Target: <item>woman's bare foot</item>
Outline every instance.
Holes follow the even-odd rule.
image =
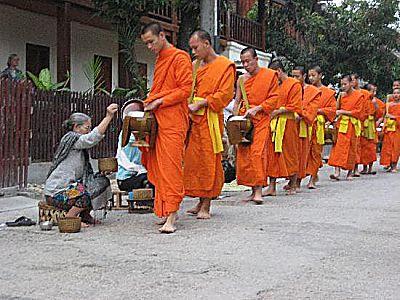
[[[90,225],[86,223],[82,222],[81,223],[81,228],[86,228],[90,227]]]
[[[202,200],[199,200],[199,201],[195,207],[187,211],[187,213],[193,215],[197,215],[201,209],[202,205]]]

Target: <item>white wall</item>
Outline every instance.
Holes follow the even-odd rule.
[[[236,42],[231,42],[231,41],[227,43],[227,46],[225,50],[222,54],[234,62],[237,66],[241,66],[240,56],[240,52],[245,48],[248,47],[243,45]],[[263,67],[268,67],[269,64],[271,60],[272,56],[270,53],[266,53],[258,50],[256,50],[259,60],[259,65]]]
[[[17,53],[20,57],[20,69],[25,72],[26,48],[26,43],[35,44],[50,47],[50,68],[53,78],[55,78],[56,70],[56,61],[57,57],[56,52],[56,19],[51,17],[32,13],[4,5],[0,5],[0,65],[1,69],[5,69],[8,56],[12,53]]]
[[[29,12],[4,5],[0,5],[0,70],[5,69],[8,56],[12,53],[17,53],[20,57],[20,69],[25,72],[26,48],[26,43],[30,43],[50,47],[50,70],[54,80],[56,80],[57,48],[57,43],[56,18]],[[76,22],[71,22],[71,90],[84,91],[89,88],[89,83],[84,74],[84,65],[96,55],[106,56],[112,58],[112,89],[118,85],[118,38],[115,32],[84,25]],[[139,62],[147,64],[148,85],[151,85],[154,71],[155,57],[145,46],[141,41],[138,41],[136,47],[137,58]]]

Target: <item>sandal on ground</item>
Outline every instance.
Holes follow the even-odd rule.
[[[9,227],[29,226],[37,225],[36,224],[36,222],[35,222],[29,218],[25,217],[26,216],[22,216],[18,218],[15,221],[11,222],[6,222],[6,225]]]

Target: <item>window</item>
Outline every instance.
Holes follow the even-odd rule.
[[[45,46],[31,44],[27,43],[26,46],[26,71],[28,71],[32,73],[37,76],[38,76],[41,70],[47,68],[49,68],[50,64],[50,48]]]
[[[100,59],[100,60],[102,63],[102,70],[101,74],[102,78],[102,81],[104,81],[103,87],[106,91],[111,92],[112,88],[112,58],[98,55],[95,55],[95,59]]]

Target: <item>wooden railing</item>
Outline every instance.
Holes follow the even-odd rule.
[[[4,78],[0,80],[0,188],[13,186],[26,187],[27,183],[27,176],[29,160],[30,119],[31,115],[31,85],[25,81],[18,82]]]
[[[248,46],[252,46],[261,50],[265,50],[265,31],[261,23],[259,23],[240,16],[240,15],[226,11],[228,12],[222,12],[220,17],[221,31],[221,37],[229,41],[235,41],[244,44]]]
[[[31,140],[30,155],[32,162],[48,162],[52,160],[56,149],[62,136],[66,133],[62,126],[63,121],[67,119],[74,112],[82,112],[88,114],[92,119],[92,123],[95,127],[105,115],[107,106],[112,103],[117,103],[121,108],[126,99],[113,97],[105,95],[96,95],[73,92],[45,92],[39,91],[32,94],[32,100],[33,114],[31,120],[32,139]],[[91,151],[91,156],[95,158],[115,156],[117,147],[119,131],[121,130],[122,122],[120,117],[114,118],[107,131],[104,139],[95,147]]]

